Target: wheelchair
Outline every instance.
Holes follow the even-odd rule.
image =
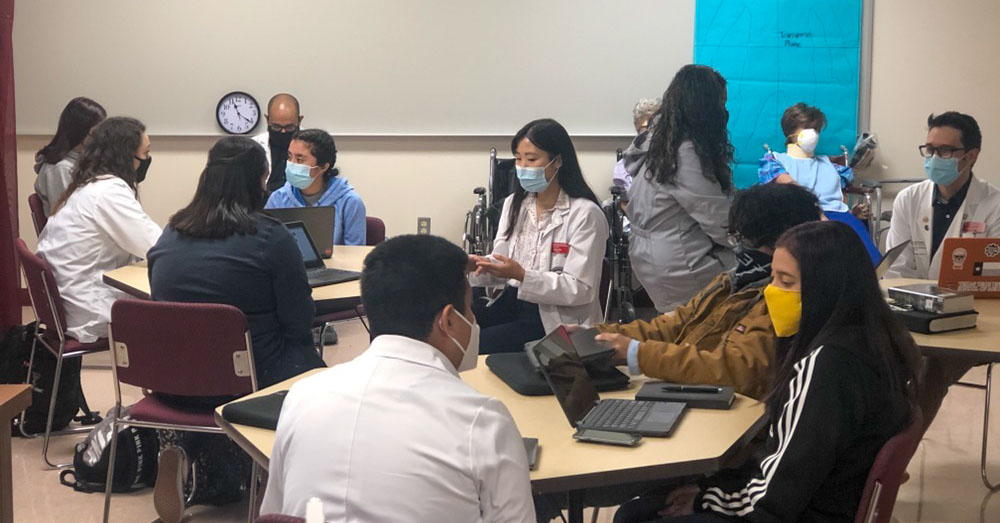
[[[492,252],[504,200],[513,192],[516,175],[514,167],[515,160],[511,158],[497,158],[496,148],[491,148],[488,182],[486,187],[476,187],[473,191],[477,198],[477,202],[471,210],[466,213],[465,226],[463,237],[463,248],[470,254],[485,256]]]

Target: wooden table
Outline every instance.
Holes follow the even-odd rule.
[[[490,371],[481,356],[478,368],[461,374],[462,379],[485,395],[496,397],[508,407],[523,437],[537,437],[541,446],[537,470],[531,472],[532,489],[537,493],[570,492],[571,521],[582,515],[582,497],[584,489],[713,472],[717,470],[755,435],[766,422],[763,404],[739,395],[730,410],[688,409],[672,436],[667,438],[644,438],[642,444],[635,448],[617,447],[577,442],[571,437],[575,429],[571,428],[554,396],[527,397],[517,394]],[[275,431],[231,424],[222,419],[220,406],[215,413],[216,423],[262,466],[267,467],[275,437]],[[637,379],[627,390],[605,393],[601,397],[632,399],[644,379]],[[323,370],[318,369],[260,391],[255,395],[264,395],[287,389],[297,380]]]
[[[150,286],[146,261],[141,261],[104,274],[102,279],[105,283],[130,295],[143,299],[150,299]],[[336,245],[331,258],[324,260],[327,267],[361,272],[364,259],[374,247],[368,246],[350,246]],[[312,296],[315,301],[320,301],[350,299],[360,298],[360,283],[357,279],[349,282],[312,288]]]
[[[989,480],[986,466],[990,415],[991,389],[993,366],[1000,361],[1000,299],[992,299],[976,298],[974,307],[979,313],[976,328],[951,332],[927,335],[918,333],[910,333],[923,354],[944,357],[960,357],[978,361],[986,365],[986,378],[985,385],[965,384],[985,390],[983,431],[981,455],[981,475],[983,483],[991,490],[1000,490],[1000,483],[993,483]],[[923,283],[936,284],[936,281],[912,279],[885,279],[880,282],[884,290],[894,286]]]
[[[2,384],[0,388],[0,523],[13,523],[12,477],[10,420],[30,405],[32,399],[30,386],[26,384]]]

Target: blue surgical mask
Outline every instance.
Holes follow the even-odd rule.
[[[929,179],[938,185],[947,186],[952,184],[959,178],[960,174],[958,167],[959,159],[955,157],[944,159],[936,155],[924,158],[924,168]]]
[[[550,180],[546,180],[545,173],[545,169],[556,159],[554,159],[543,167],[527,167],[515,166],[516,172],[520,184],[525,191],[533,193],[540,193],[546,190],[550,184]]]
[[[285,172],[287,181],[293,186],[301,190],[309,187],[312,183],[313,179],[310,175],[311,170],[313,167],[307,165],[294,163],[290,161],[286,162]]]

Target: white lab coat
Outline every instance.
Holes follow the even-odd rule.
[[[266,155],[268,168],[269,170],[272,164],[271,159],[271,153],[269,145],[269,133],[266,129],[265,131],[254,136],[252,138],[255,142],[259,144],[264,148]],[[271,177],[269,172],[268,179]]]
[[[470,274],[470,282],[473,286],[496,287],[507,285],[518,287],[518,299],[537,304],[545,332],[551,332],[560,325],[594,324],[604,321],[598,296],[609,229],[607,219],[598,205],[585,198],[569,198],[569,208],[554,208],[550,221],[539,239],[540,271],[526,268],[523,282],[503,280],[488,274]],[[513,198],[512,194],[505,199],[499,223],[493,253],[511,257],[510,249],[517,239],[504,236],[509,223]],[[529,206],[522,204],[517,224],[528,220]],[[553,253],[553,243],[568,244],[568,253]],[[520,227],[515,227],[513,234],[517,234]]]
[[[903,278],[938,279],[941,262],[940,247],[931,259],[929,251],[932,244],[934,183],[927,180],[906,188],[897,195],[893,205],[893,212],[887,239],[887,250],[907,240],[912,240],[886,274],[888,278]],[[945,238],[962,236],[962,224],[966,222],[980,222],[985,224],[987,231],[983,234],[964,233],[965,237],[1000,237],[1000,190],[985,181],[974,177],[970,185],[964,202],[948,229]]]
[[[60,209],[50,217],[39,238],[38,254],[49,263],[53,270],[66,313],[67,334],[81,342],[88,343],[106,336],[112,302],[125,295],[102,282],[103,274],[145,257],[146,253],[157,241],[162,231],[144,212],[133,191],[123,179],[111,175],[103,175],[93,182],[77,189]]]
[[[498,400],[483,396],[461,380],[453,364],[437,349],[421,341],[400,336],[382,335],[359,357],[299,381],[291,389],[283,403],[269,467],[269,478],[260,513],[279,513],[304,517],[309,498],[317,497],[323,502],[326,522],[527,522],[535,520],[526,453],[518,430],[507,408]]]

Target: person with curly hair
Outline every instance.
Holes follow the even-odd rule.
[[[678,71],[662,98],[662,105],[647,130],[639,134],[624,156],[626,170],[634,177],[626,210],[632,225],[629,253],[635,275],[647,291],[658,311],[665,313],[686,302],[721,272],[731,269],[735,263],[734,252],[728,247],[726,225],[730,204],[733,150],[727,131],[726,81],[716,70],[703,65],[686,65]]]

